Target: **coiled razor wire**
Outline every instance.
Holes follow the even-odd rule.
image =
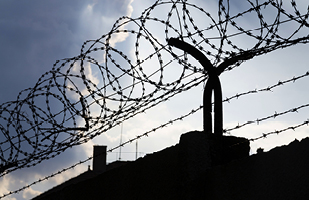
[[[308,28],[309,8],[304,14],[299,10],[295,1],[293,0],[289,6],[278,0],[258,1],[246,1],[247,8],[242,12],[235,12],[229,0],[218,0],[218,10],[217,15],[207,11],[207,7],[203,8],[184,0],[158,0],[137,18],[121,17],[113,26],[110,32],[95,40],[86,41],[82,46],[80,54],[75,57],[56,61],[51,70],[41,76],[35,86],[24,90],[19,93],[16,100],[0,105],[0,174],[9,169],[10,172],[20,168],[33,166],[43,161],[54,157],[69,148],[86,142],[120,124],[124,121],[171,98],[176,95],[204,83],[208,76],[202,67],[193,59],[185,53],[168,45],[169,38],[176,38],[190,44],[205,54],[213,66],[218,66],[225,61],[230,60],[232,64],[225,67],[225,71],[230,70],[240,65],[243,61],[234,62],[233,58],[242,57],[246,55],[253,57],[265,54],[275,50],[299,44],[305,44],[309,41]],[[255,19],[255,23],[243,23],[245,18]],[[285,25],[293,24],[294,29],[287,31]],[[115,43],[120,37],[128,43],[121,42]],[[244,39],[249,42],[242,48]],[[135,48],[133,54],[127,49]],[[292,8],[293,12],[286,10]]]
[[[165,127],[172,124],[177,121],[182,120],[187,117],[203,108],[203,106],[200,106],[196,109],[194,109],[188,113],[179,117],[175,119],[171,119],[171,120],[161,125],[143,133],[122,143],[118,146],[109,149],[107,152],[108,153],[112,152],[125,145],[133,142],[143,137],[148,136],[153,133],[157,130]],[[85,163],[93,159],[94,155],[75,163],[68,167],[62,169],[49,175],[39,179],[16,190],[7,193],[0,196],[0,199],[11,195],[16,194],[36,184],[40,183],[56,176],[76,167],[77,166]],[[237,99],[250,94],[257,94],[260,92],[267,92],[272,91],[271,89],[282,86],[286,83],[293,83],[298,80],[303,78],[309,76],[309,71],[304,74],[287,80],[281,81],[279,79],[278,83],[261,89],[257,89],[238,94],[225,99],[224,102],[229,102],[234,99]],[[305,104],[291,109],[283,112],[279,112],[269,116],[257,119],[253,121],[252,120],[242,124],[239,124],[233,128],[225,129],[224,132],[228,133],[231,131],[239,129],[247,125],[250,125],[256,123],[258,124],[263,121],[267,120],[271,118],[275,118],[290,113],[294,113],[301,109],[309,106],[309,104]],[[302,123],[279,130],[271,131],[273,132],[264,133],[259,136],[255,138],[250,138],[249,141],[254,141],[262,139],[267,137],[268,135],[277,134],[290,130],[296,130],[296,129],[309,124],[309,120],[307,119]],[[231,146],[237,145],[242,143],[238,143]],[[8,173],[9,169],[5,172]]]

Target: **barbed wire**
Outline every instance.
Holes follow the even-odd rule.
[[[301,30],[309,27],[308,22],[309,10],[303,14],[298,10],[295,1],[291,2],[295,15],[285,10],[281,1],[248,2],[248,9],[243,12],[232,15],[229,1],[219,1],[218,20],[202,8],[184,1],[164,1],[158,0],[137,18],[121,17],[113,26],[109,33],[96,40],[89,40],[84,43],[79,56],[56,61],[51,71],[42,75],[34,87],[23,90],[18,94],[17,99],[0,105],[0,169],[1,177],[17,169],[34,166],[43,161],[55,157],[70,147],[84,143],[120,124],[124,121],[133,117],[183,92],[191,89],[205,82],[207,75],[202,68],[195,65],[193,60],[185,53],[171,48],[167,43],[169,38],[176,37],[191,43],[209,57],[212,64],[216,66],[225,61],[246,53],[256,56],[263,55],[275,50],[299,44],[306,44],[309,40],[309,35],[299,35]],[[134,58],[115,48],[114,40],[115,36],[130,37],[135,37],[135,47]],[[260,27],[247,28],[237,20],[244,16],[252,13],[257,15]],[[180,120],[200,110],[201,106],[189,113],[168,122],[120,145],[125,145],[175,121]],[[247,37],[255,41],[252,48],[242,47],[232,40],[238,36]],[[279,29],[280,25],[292,22],[300,26],[287,36],[286,32]],[[164,32],[162,38],[157,38],[152,32],[151,22],[164,27]],[[308,76],[308,71],[306,74],[286,81],[283,81],[260,91],[267,91],[284,84]],[[269,22],[262,12],[267,9],[272,9],[278,13],[274,20]],[[155,11],[169,6],[166,20],[161,20],[162,11],[158,18]],[[198,11],[204,18],[203,23],[194,18],[190,14]],[[225,69],[231,70],[240,65],[243,61],[239,60]],[[99,51],[104,51],[104,60],[94,59]],[[98,70],[101,79],[92,77],[91,70]],[[234,98],[257,92],[256,90],[238,94]],[[217,37],[204,37],[209,32],[216,33]],[[142,45],[150,50],[145,53],[139,49]],[[166,71],[170,68],[177,72],[172,75]],[[239,32],[231,32],[228,27],[233,27]],[[210,21],[209,26],[205,28],[205,21]],[[62,105],[61,110],[54,105]],[[269,116],[258,120],[268,120]],[[308,106],[304,105],[294,109],[298,109]],[[288,114],[291,110],[279,114]],[[225,100],[230,101],[232,97]]]
[[[271,131],[266,133],[262,133],[261,135],[254,138],[251,138],[247,139],[251,142],[255,142],[254,141],[267,138],[267,136],[277,134],[277,135],[283,132],[285,132],[289,130],[291,130],[295,131],[297,129],[306,125],[308,126],[309,124],[309,119],[304,120],[303,122],[296,125],[287,127],[282,129]],[[244,144],[246,142],[238,142],[240,143],[236,143],[228,147],[230,147],[231,148],[238,145]],[[237,127],[240,128],[242,127]]]
[[[280,130],[276,130],[271,132],[261,134],[263,135],[255,138],[248,139],[251,141],[259,140],[260,139],[265,138],[270,135],[274,134],[278,134],[282,132],[289,131],[287,130],[291,130],[295,131],[295,129],[299,128],[306,125],[308,126],[309,122],[308,118],[307,120],[306,120],[302,123],[292,126],[290,126],[286,128]]]
[[[187,117],[192,115],[201,110],[203,107],[202,105],[197,108],[192,110],[186,114],[180,116],[156,127],[124,142],[119,145],[109,149],[106,153],[111,153],[116,150],[139,139],[157,131],[158,130],[166,127],[173,124],[174,122],[183,120]],[[276,88],[282,86],[287,83],[295,83],[296,81],[309,76],[309,71],[301,75],[295,76],[291,78],[283,81],[279,81],[275,84],[259,89],[250,90],[246,92],[234,95],[225,99],[223,102],[229,102],[234,99],[238,99],[241,97],[246,96],[252,94],[256,94],[260,92],[271,92],[273,88]],[[83,164],[93,159],[95,157],[91,156],[68,167],[51,174],[51,175],[46,176],[18,189],[2,195],[0,199],[12,194],[16,194],[34,185],[49,179],[55,176],[74,168],[79,165]],[[236,126],[232,128],[228,128],[224,129],[224,133],[228,133],[235,130],[245,127],[244,126],[256,123],[258,124],[262,121],[266,121],[266,120],[274,118],[290,113],[294,113],[303,108],[309,107],[309,104],[305,104],[282,112],[275,112],[275,114],[264,117],[254,120],[248,121],[245,123]],[[278,134],[290,130],[294,130],[305,125],[309,124],[308,120],[304,121],[304,122],[294,126],[290,126],[286,128],[279,130],[272,131],[267,133],[262,133],[261,136],[254,138],[250,138],[249,141],[254,141],[265,138],[269,135],[274,134]],[[238,145],[242,143],[240,143],[232,145]],[[95,156],[99,156],[99,154]]]
[[[309,77],[309,71],[299,76],[292,76],[294,77],[283,81],[280,81],[279,79],[278,83],[259,89],[249,90],[249,91],[233,95],[233,96],[227,98],[222,102],[226,102],[230,103],[230,101],[234,99],[238,99],[241,97],[251,94],[256,94],[260,92],[268,91],[271,92],[273,88],[278,88],[276,87],[282,86],[286,83],[294,83],[298,80],[305,77]],[[204,108],[201,104],[198,108],[193,109],[189,112],[186,114],[182,115],[179,117],[175,118],[148,131],[133,138],[132,138],[125,142],[111,149],[115,150],[127,144],[129,144],[135,141],[136,140],[148,135],[152,132],[154,132],[161,128],[165,128],[166,126],[171,125],[175,122],[177,121],[181,121],[187,117],[193,114]],[[309,104],[305,104],[279,113],[275,112],[275,114],[265,117],[260,118],[253,121],[248,121],[242,125],[238,125],[233,128],[228,128],[224,129],[224,133],[227,133],[234,130],[239,129],[245,126],[256,122],[258,124],[262,121],[263,121],[290,113],[295,112],[296,112],[301,109],[309,106]]]
[[[303,108],[309,107],[309,104],[306,104],[299,106],[279,113],[275,112],[275,114],[267,116],[268,117],[259,118],[255,120],[251,120],[244,123],[240,125],[239,124],[233,128],[225,129],[225,133],[229,133],[231,131],[244,127],[244,126],[252,124],[257,123],[258,126],[259,124],[259,123],[266,120],[275,118],[289,113],[294,113]]]

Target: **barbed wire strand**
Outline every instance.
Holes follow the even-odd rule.
[[[203,106],[201,106],[192,110],[188,113],[179,117],[169,121],[146,132],[128,140],[108,150],[107,153],[111,153],[112,152],[145,136],[149,136],[149,134],[157,131],[158,129],[167,127],[167,126],[172,124],[177,121],[181,121],[187,117],[197,112],[203,108]],[[251,94],[256,94],[260,92],[271,91],[271,89],[282,86],[286,83],[294,83],[298,80],[309,76],[309,71],[299,76],[294,76],[291,78],[283,81],[279,81],[275,84],[265,87],[261,89],[250,90],[250,91],[234,95],[226,99],[222,102],[230,102],[230,100],[236,99],[236,100],[243,96]],[[240,125],[234,126],[236,127],[224,129],[224,134],[232,131],[254,123],[258,124],[263,121],[281,116],[290,113],[294,113],[303,108],[309,107],[309,104],[305,104],[282,112],[275,112],[275,114],[264,117],[254,120],[248,121]],[[0,197],[0,199],[10,195],[15,194],[32,186],[36,184],[44,181],[57,175],[74,168],[79,165],[87,162],[93,159],[93,156],[91,156],[86,159],[78,162],[72,165],[57,172],[47,176],[23,187],[17,190],[7,193]],[[269,135],[274,134],[278,134],[285,131],[290,130],[294,130],[309,123],[307,119],[305,122],[295,126],[290,126],[284,129],[278,130],[273,131],[268,133],[263,133],[258,137],[249,139],[249,141],[254,141],[265,138]],[[238,143],[231,146],[232,147],[243,143]],[[96,156],[101,155],[100,153]]]
[[[218,21],[209,13],[202,8],[184,1],[164,1],[158,0],[150,7],[143,11],[140,17],[134,19],[127,17],[122,17],[117,20],[109,33],[96,40],[87,40],[82,46],[80,55],[74,57],[56,61],[51,71],[47,72],[41,76],[34,87],[23,90],[18,94],[17,99],[0,105],[0,138],[5,141],[0,143],[0,169],[1,177],[17,169],[34,166],[58,155],[67,149],[84,143],[120,124],[124,121],[133,117],[183,92],[191,89],[205,82],[207,75],[202,68],[190,64],[191,59],[187,54],[173,49],[165,43],[160,42],[152,33],[148,22],[154,22],[165,26],[164,33],[166,42],[171,36],[190,41],[198,49],[208,56],[214,66],[235,56],[247,53],[256,56],[263,55],[275,50],[299,44],[305,44],[309,42],[309,35],[299,35],[302,29],[309,28],[308,20],[309,8],[306,13],[301,13],[297,6],[296,2],[292,0],[291,5],[294,10],[293,14],[284,9],[282,1],[269,0],[262,3],[247,1],[249,8],[230,17],[230,1],[219,0],[218,15]],[[113,36],[118,34],[125,34],[136,37],[135,46],[135,58],[131,58],[121,51],[114,48],[112,40]],[[285,81],[280,81],[276,84],[263,89],[245,92],[226,99],[227,102],[245,95],[265,91],[270,91],[274,88],[299,79],[309,75],[305,74]],[[253,28],[245,28],[238,19],[252,13],[256,14],[261,27]],[[202,105],[183,116],[174,119],[120,145],[125,145],[153,132],[202,109]],[[241,47],[233,42],[233,38],[240,35],[253,39],[256,43],[251,49]],[[192,10],[200,12],[210,22],[208,27],[204,27],[194,20],[190,14]],[[100,82],[101,86],[97,85],[87,74],[88,68],[95,66],[101,76]],[[257,123],[275,117],[287,114],[309,106],[305,104],[286,111],[255,120]],[[182,69],[178,66],[179,72],[178,77],[168,82],[166,81],[167,67],[171,68],[177,65],[182,65]],[[161,20],[152,13],[161,6],[170,6],[167,19]],[[284,30],[281,36],[280,25],[291,22],[300,25],[287,36]],[[260,137],[249,139],[255,141],[271,134],[278,133],[308,125],[308,120],[301,124],[265,134]],[[274,19],[268,22],[262,11],[273,8],[277,13]],[[140,42],[150,46],[153,52],[145,56],[140,49]],[[142,66],[153,62],[152,57],[157,57],[157,69],[150,70]],[[93,57],[97,51],[104,51],[104,61],[98,61]],[[205,31],[217,31],[218,37],[210,38],[204,37]],[[240,60],[225,70],[228,71],[240,66],[243,61]],[[230,131],[244,127],[253,121],[248,122],[224,131]],[[53,104],[58,102],[64,107],[56,112]],[[45,99],[45,106],[36,104],[41,98]],[[228,31],[230,26],[236,28],[237,33]],[[85,127],[78,126],[82,120]],[[125,29],[130,25],[131,30]],[[29,188],[32,184],[22,188]],[[119,146],[109,150],[118,149]],[[221,41],[216,44],[215,40]],[[131,84],[127,84],[130,79]],[[126,83],[126,87],[121,86]]]

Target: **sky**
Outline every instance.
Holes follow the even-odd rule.
[[[88,0],[46,1],[32,0],[27,2],[23,1],[13,0],[9,1],[0,1],[0,47],[1,69],[2,75],[0,81],[0,104],[10,101],[16,100],[18,93],[24,89],[33,87],[43,73],[50,71],[56,60],[79,55],[82,44],[87,40],[100,38],[104,34],[108,33],[116,20],[122,16],[138,17],[144,9],[150,6],[154,2],[150,0]],[[0,178],[0,195],[16,190],[39,179],[72,165],[92,155],[93,145],[107,145],[108,149],[118,146],[121,140],[126,141],[144,133],[154,128],[186,114],[202,105],[203,83],[190,90],[186,91],[155,107],[124,122],[122,126],[118,126],[102,134],[85,144],[71,148],[55,158],[43,162],[34,167],[17,170]],[[223,99],[239,94],[257,89],[261,89],[304,74],[309,70],[306,58],[309,49],[308,45],[300,44],[284,49],[280,49],[245,62],[239,67],[224,73],[220,76],[223,94]],[[260,92],[239,97],[223,103],[224,121],[224,128],[229,128],[289,110],[309,103],[309,97],[306,91],[309,79],[306,77],[275,88],[270,92]],[[108,154],[106,159],[109,163],[119,159],[124,160],[136,160],[136,149],[139,157],[158,151],[178,143],[181,134],[195,130],[202,131],[203,126],[202,117],[203,112],[199,111],[192,115],[156,131],[122,148]],[[257,123],[253,123],[237,130],[231,131],[231,135],[249,138],[254,138],[273,131],[282,129],[302,123],[309,118],[307,114],[309,110],[305,107],[295,112]],[[87,170],[93,164],[89,161],[50,179],[37,184],[16,194],[3,198],[6,199],[29,199]],[[288,144],[296,139],[300,140],[308,136],[309,130],[306,125],[298,129],[286,131],[251,143],[250,153],[254,154],[257,148],[262,148],[267,151],[275,147]],[[114,38],[112,45],[130,56],[134,55],[135,47],[131,36],[124,34]],[[215,0],[207,2],[197,0],[190,1],[210,12],[216,10],[218,6]],[[240,36],[233,38],[235,43],[242,48],[248,48],[252,46],[250,38]],[[148,27],[152,34],[163,43],[164,29],[160,29],[150,23]],[[258,22],[254,16],[250,16],[237,22],[248,29]],[[199,11],[190,13],[199,26],[208,26],[209,21],[199,18]],[[231,1],[231,12],[236,13],[246,9],[246,5]],[[165,8],[156,10],[152,14],[166,19],[170,6]],[[294,24],[283,24],[280,34],[285,35],[295,29]],[[100,85],[100,77],[94,69],[88,68],[88,75]],[[298,0],[297,5],[304,14],[307,7],[305,0]],[[166,80],[172,79],[178,71],[165,71]],[[146,55],[151,51],[141,43],[139,48],[142,55]],[[272,18],[274,14],[270,12],[265,14],[265,18]],[[205,37],[218,37],[214,31]],[[286,8],[294,12],[290,4],[286,4]],[[97,55],[99,60],[103,60],[103,53]],[[125,28],[137,28],[130,24]],[[230,28],[231,33],[236,30]]]

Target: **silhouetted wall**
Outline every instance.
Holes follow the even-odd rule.
[[[293,199],[309,199],[309,175],[308,171],[309,167],[309,137],[300,142],[296,141],[287,146],[278,147],[270,151],[249,156],[248,146],[246,146],[246,140],[242,138],[226,137],[221,141],[222,146],[215,144],[219,141],[216,139],[204,137],[201,132],[192,132],[182,135],[180,143],[176,145],[146,156],[135,161],[103,173],[92,179],[68,186],[60,191],[52,193],[41,199],[50,200],[55,199],[59,200],[64,199],[110,199],[114,200],[121,199],[131,200],[142,199],[152,200],[163,199],[176,199],[185,200],[189,199],[234,200],[257,200],[278,199],[282,200]],[[202,161],[205,157],[205,152],[212,160]],[[244,145],[231,145],[231,141],[236,142]],[[214,159],[219,152],[219,160]],[[207,139],[209,144],[204,144]],[[229,155],[227,158],[221,155]]]

